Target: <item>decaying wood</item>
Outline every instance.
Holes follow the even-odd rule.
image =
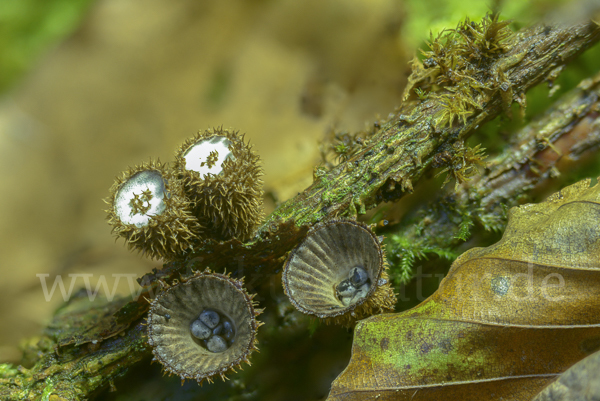
[[[527,125],[512,136],[510,145],[500,154],[488,161],[484,173],[458,188],[443,192],[433,200],[410,212],[413,218],[397,225],[392,221],[386,232],[390,232],[387,251],[391,258],[403,258],[401,265],[412,264],[414,258],[431,253],[450,252],[465,239],[460,233],[461,225],[477,223],[486,230],[504,231],[507,220],[507,212],[510,208],[531,200],[529,194],[533,189],[550,184],[575,166],[596,155],[600,148],[600,75],[583,80],[578,87],[572,90],[556,101],[544,115]],[[412,279],[411,273],[395,266],[396,280],[402,282]]]

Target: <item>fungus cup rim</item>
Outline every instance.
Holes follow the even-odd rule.
[[[315,316],[322,319],[336,318],[352,312],[361,305],[369,300],[376,291],[379,286],[379,282],[382,278],[386,265],[383,247],[379,238],[366,224],[354,220],[346,219],[332,219],[315,224],[307,233],[300,243],[289,253],[284,266],[282,276],[282,282],[284,290],[290,301],[296,309],[305,314]],[[345,307],[333,308],[331,313],[324,313],[312,311],[308,309],[293,296],[289,286],[290,279],[289,274],[290,270],[289,267],[292,261],[307,240],[319,231],[336,224],[345,224],[359,228],[370,235],[377,250],[378,259],[379,259],[376,277],[371,278],[372,283],[367,294],[356,302]]]
[[[163,163],[158,159],[154,160],[150,158],[149,162],[144,162],[129,168],[116,178],[109,190],[109,197],[103,200],[110,207],[104,211],[108,214],[106,218],[114,235],[124,238],[128,249],[135,249],[153,259],[163,258],[169,260],[176,258],[197,241],[204,228],[192,213],[190,201],[185,197],[183,183],[175,176],[167,163]],[[144,171],[151,171],[159,173],[163,181],[164,187],[164,196],[162,200],[165,207],[161,214],[149,215],[148,223],[138,228],[134,223],[123,222],[115,210],[116,200],[122,187],[133,177]]]
[[[242,361],[250,364],[248,357],[253,350],[258,350],[256,343],[257,328],[264,324],[255,318],[264,310],[256,308],[257,303],[253,301],[254,295],[249,295],[243,285],[243,278],[238,280],[230,277],[231,274],[214,273],[207,269],[202,272],[197,272],[191,277],[171,286],[165,284],[166,288],[153,300],[147,318],[147,325],[148,343],[153,349],[154,360],[158,361],[163,365],[163,369],[170,374],[178,375],[182,380],[192,379],[200,383],[205,380],[212,382],[212,377],[218,374],[225,381],[225,373],[231,370],[235,371],[236,367],[241,368]],[[155,326],[160,327],[165,325],[164,320],[168,321],[164,315],[160,314],[159,309],[167,309],[164,305],[160,304],[160,300],[176,291],[180,291],[185,286],[191,286],[196,280],[218,280],[219,284],[227,285],[240,296],[245,309],[243,313],[247,315],[248,323],[241,326],[222,305],[203,305],[201,306],[216,309],[228,316],[234,324],[236,332],[234,339],[234,343],[240,339],[240,331],[243,329],[249,331],[248,340],[236,347],[217,353],[212,353],[196,343],[193,352],[199,352],[207,357],[216,358],[227,355],[228,351],[242,350],[239,354],[235,355],[231,362],[221,363],[213,369],[205,372],[193,371],[183,371],[180,364],[171,355],[165,355],[158,351],[159,346],[163,347],[159,338],[166,334],[156,332]],[[185,326],[180,330],[189,330],[189,322],[185,322]],[[199,298],[203,295],[199,294]]]
[[[263,173],[260,163],[260,157],[254,152],[250,143],[245,140],[245,135],[232,128],[225,129],[221,126],[202,130],[183,142],[176,151],[173,167],[174,174],[183,182],[186,195],[194,205],[194,213],[200,222],[207,227],[209,232],[223,240],[238,238],[242,241],[247,241],[255,235],[257,227],[262,217]],[[221,171],[217,174],[209,173],[202,175],[196,171],[187,169],[185,155],[194,146],[200,142],[215,137],[224,137],[230,142],[228,147],[231,157],[227,157],[221,164]]]

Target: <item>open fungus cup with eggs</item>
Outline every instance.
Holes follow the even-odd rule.
[[[244,242],[253,236],[262,217],[262,171],[259,165],[260,158],[251,149],[250,145],[244,142],[244,138],[236,131],[219,128],[202,131],[184,142],[176,152],[174,167],[175,172],[184,181],[187,195],[195,205],[195,214],[199,220],[211,230],[211,235],[226,240],[235,237]]]
[[[185,252],[197,240],[202,228],[197,219],[193,216],[191,204],[184,195],[183,183],[175,177],[169,169],[159,161],[155,161],[151,161],[129,169],[117,178],[110,190],[110,197],[105,201],[110,207],[106,210],[108,221],[116,235],[124,238],[129,248],[133,248],[152,258],[172,259]]]
[[[148,343],[152,346],[155,359],[159,361],[167,372],[178,375],[182,379],[193,379],[200,383],[204,380],[212,381],[211,377],[218,374],[224,380],[226,372],[240,366],[242,362],[250,363],[248,359],[250,353],[257,348],[256,331],[261,324],[255,317],[263,311],[256,309],[251,297],[246,291],[241,280],[236,280],[226,275],[206,271],[201,273],[197,273],[189,279],[169,287],[153,300],[147,320],[148,334]]]
[[[306,237],[288,256],[282,277],[284,289],[291,302],[299,311],[336,323],[349,324],[357,319],[377,313],[393,310],[396,299],[386,273],[387,266],[383,250],[378,237],[364,224],[351,220],[335,220],[315,225],[308,233]]]

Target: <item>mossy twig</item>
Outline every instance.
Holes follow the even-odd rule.
[[[446,191],[427,204],[409,213],[412,217],[386,229],[387,236],[386,245],[391,262],[391,272],[397,283],[406,282],[412,278],[412,266],[415,261],[432,253],[451,259],[458,245],[469,238],[469,230],[475,222],[488,231],[503,231],[507,221],[507,211],[512,207],[531,200],[529,194],[533,189],[550,183],[559,176],[561,171],[580,159],[600,151],[600,73],[593,78],[583,80],[577,87],[560,98],[540,117],[517,132],[511,139],[512,144],[506,147],[502,153],[488,161],[485,171],[471,182],[458,187],[456,191]]]

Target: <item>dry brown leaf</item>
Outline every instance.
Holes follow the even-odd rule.
[[[600,350],[585,358],[574,365],[565,372],[559,376],[557,380],[553,382],[538,394],[532,401],[595,401],[600,400]]]
[[[563,189],[541,203],[521,206],[510,210],[508,225],[502,239],[491,247],[470,249],[456,260],[437,291],[417,307],[399,314],[381,315],[364,320],[357,324],[350,363],[333,384],[328,400],[378,399],[383,400],[528,400],[570,366],[600,348],[600,183],[590,188],[591,180],[587,179]]]

